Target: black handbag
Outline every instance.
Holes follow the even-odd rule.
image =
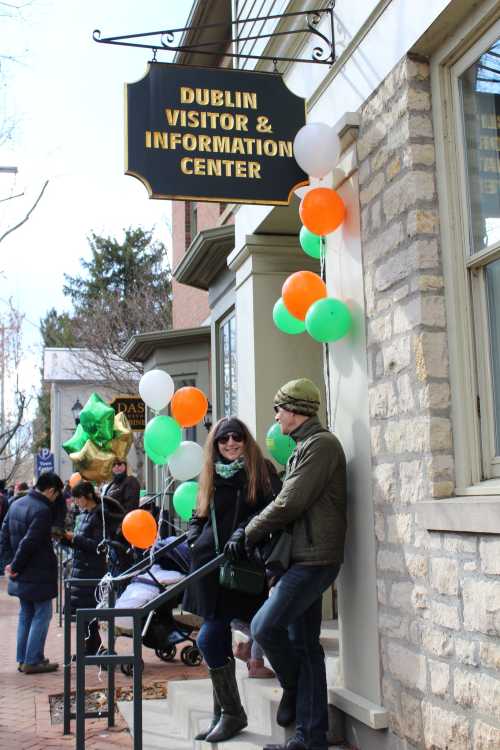
[[[252,561],[241,561],[235,562],[228,560],[224,560],[219,569],[219,585],[230,590],[256,596],[262,594],[266,585],[266,576],[264,567]],[[214,506],[212,501],[210,506],[216,553],[218,556],[221,552],[219,543]],[[240,496],[239,491],[238,493],[232,532],[233,533],[236,522]]]

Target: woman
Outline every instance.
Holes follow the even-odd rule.
[[[216,556],[216,549],[211,508],[213,504],[220,551],[226,546],[226,552],[241,548],[244,540],[244,528],[252,516],[264,508],[279,491],[281,484],[272,464],[265,461],[259,447],[243,422],[235,417],[225,417],[217,422],[208,435],[205,450],[205,461],[200,477],[200,487],[196,512],[190,523],[188,539],[192,559],[190,572],[194,572]],[[231,738],[247,725],[247,719],[239,697],[232,652],[231,619],[237,619],[249,622],[265,600],[268,591],[256,596],[222,588],[219,584],[219,571],[217,570],[192,584],[184,595],[183,609],[205,618],[196,641],[208,666],[213,686],[214,708],[212,722],[208,730],[199,734],[195,739],[203,739],[209,742],[219,742]]]
[[[103,508],[92,483],[87,481],[80,481],[72,490],[72,495],[80,511],[76,519],[74,531],[65,531],[63,539],[73,547],[73,558],[72,577],[81,579],[102,578],[106,572],[106,556],[105,551],[100,544],[105,536],[109,539],[114,533],[123,516],[119,504],[108,498],[104,508],[104,525],[103,521]],[[71,594],[71,608],[73,612],[79,608],[92,608],[96,607],[95,586],[73,586]],[[87,655],[92,655],[97,653],[101,645],[98,622],[94,620],[89,625],[85,646]]]

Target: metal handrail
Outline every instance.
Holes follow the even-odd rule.
[[[85,712],[85,665],[108,666],[108,680],[107,710],[99,715],[108,720],[108,727],[114,726],[115,680],[114,667],[124,664],[133,665],[133,750],[142,750],[142,660],[141,655],[143,630],[142,621],[158,608],[180,594],[193,582],[204,577],[219,567],[224,558],[224,554],[220,554],[200,568],[174,584],[143,606],[136,608],[85,608],[76,610],[76,709],[73,715],[70,710],[71,670],[71,617],[70,596],[72,587],[97,586],[101,579],[65,579],[64,641],[64,691],[63,734],[69,734],[71,718],[76,719],[76,750],[85,750],[85,718],[95,718],[95,712]],[[89,623],[94,619],[108,621],[108,644],[107,653],[89,656],[85,654],[85,634]],[[133,621],[132,654],[113,654],[115,642],[115,617],[131,617]],[[137,563],[119,577],[129,576],[145,567],[143,563],[157,560],[164,554],[186,540],[187,534],[183,534],[167,546],[162,548],[149,557]],[[115,587],[116,581],[111,581],[111,605],[114,604]]]

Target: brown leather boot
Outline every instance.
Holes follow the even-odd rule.
[[[272,670],[265,666],[263,659],[251,659],[247,661],[248,672],[250,678],[274,678],[275,674]]]

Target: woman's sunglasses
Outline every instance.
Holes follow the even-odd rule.
[[[231,437],[235,443],[240,443],[244,442],[244,437],[242,433],[238,433],[230,432],[218,438],[216,442],[223,444],[227,444]]]

